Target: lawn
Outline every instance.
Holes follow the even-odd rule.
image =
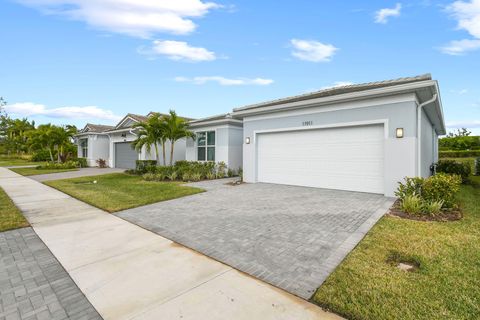
[[[37,162],[33,162],[25,159],[15,158],[11,158],[3,156],[0,156],[0,167],[13,166],[35,165],[39,165],[41,163]]]
[[[18,228],[25,227],[29,226],[29,224],[18,209],[4,191],[4,190],[0,188],[0,232]]]
[[[43,174],[57,173],[62,172],[74,171],[78,171],[78,169],[77,168],[63,169],[38,169],[35,167],[27,167],[25,168],[11,168],[9,169],[13,171],[24,176],[38,175]]]
[[[383,217],[319,289],[312,298],[314,302],[350,319],[480,319],[480,177],[472,177],[473,185],[462,185],[459,199],[464,211],[464,219],[454,222],[420,222],[387,216]],[[412,272],[406,272],[387,262],[388,258],[396,254],[420,263],[419,270]]]
[[[113,212],[158,202],[182,197],[205,191],[198,188],[185,186],[176,182],[160,182],[144,181],[141,176],[128,175],[123,173],[115,173],[90,177],[84,177],[71,179],[59,180],[44,182],[46,184],[74,197],[106,211]]]

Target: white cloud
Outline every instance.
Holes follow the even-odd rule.
[[[204,61],[211,61],[217,59],[215,53],[201,47],[194,47],[190,46],[187,42],[166,40],[167,41],[158,40],[154,40],[151,47],[146,49],[141,47],[138,51],[140,53],[148,56],[153,57],[160,55],[166,55],[170,60],[195,62]]]
[[[463,55],[467,52],[476,50],[480,48],[480,39],[476,40],[468,39],[464,39],[462,40],[458,40],[452,41],[447,45],[440,48],[440,51],[446,54],[453,55]]]
[[[352,85],[355,83],[348,81],[336,81],[338,82],[334,82],[333,84],[321,87],[320,90],[329,89],[340,87]]]
[[[480,128],[480,120],[466,120],[464,121],[457,121],[447,122],[446,124],[447,128]]]
[[[166,32],[176,34],[188,34],[196,29],[196,24],[190,19],[204,16],[212,9],[222,7],[215,3],[198,0],[78,0],[16,0],[20,3],[37,9],[46,14],[61,15],[73,20],[83,21],[92,27],[106,31],[125,34],[136,37],[147,38],[159,32]]]
[[[453,16],[458,22],[458,28],[466,30],[470,35],[480,40],[480,0],[472,0],[470,1],[456,1],[447,7],[447,9]]]
[[[464,94],[468,93],[468,89],[461,89],[457,90],[450,90],[450,92],[460,95],[464,95]]]
[[[320,42],[311,40],[291,39],[291,44],[294,48],[292,55],[297,58],[302,60],[316,62],[326,62],[330,61],[332,57],[338,49],[334,46],[330,44],[324,44]]]
[[[384,8],[377,11],[376,10],[375,17],[375,22],[378,23],[386,24],[388,22],[388,18],[391,17],[395,17],[400,16],[402,7],[401,3],[397,3],[394,8]]]
[[[253,85],[260,85],[260,86],[273,84],[271,83],[275,82],[272,79],[256,78],[251,79],[247,78],[234,78],[236,79],[221,77],[223,76],[205,76],[201,77],[195,77],[191,78],[183,77],[176,77],[174,80],[178,82],[190,82],[198,85],[202,85],[208,82],[216,82],[220,85],[225,86],[230,86]]]
[[[45,105],[28,102],[20,103],[9,104],[5,106],[5,111],[10,114],[22,117],[37,116],[44,116],[52,118],[81,119],[97,119],[118,122],[122,117],[115,115],[112,111],[103,109],[96,106],[83,106],[85,107],[69,106],[49,109]]]

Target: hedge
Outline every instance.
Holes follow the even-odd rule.
[[[464,150],[458,151],[451,150],[447,151],[439,151],[439,157],[442,158],[453,158],[472,157],[480,157],[480,150]]]

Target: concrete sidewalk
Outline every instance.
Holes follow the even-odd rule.
[[[325,312],[320,308],[292,295],[164,238],[86,204],[40,183],[0,167],[0,185],[25,215],[36,232],[63,266],[99,313],[106,319],[305,319],[340,319],[335,315]]]

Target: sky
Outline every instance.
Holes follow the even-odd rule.
[[[236,107],[340,85],[368,82],[430,73],[439,83],[448,130],[465,126],[475,134],[480,134],[480,0],[450,1],[322,1],[300,0],[293,1],[217,0],[1,0],[0,6],[0,94],[8,103],[5,110],[13,117],[27,117],[39,123],[72,124],[82,127],[88,122],[114,125],[127,113],[146,114],[151,111],[166,112],[173,108],[179,115],[198,118],[229,112]]]

